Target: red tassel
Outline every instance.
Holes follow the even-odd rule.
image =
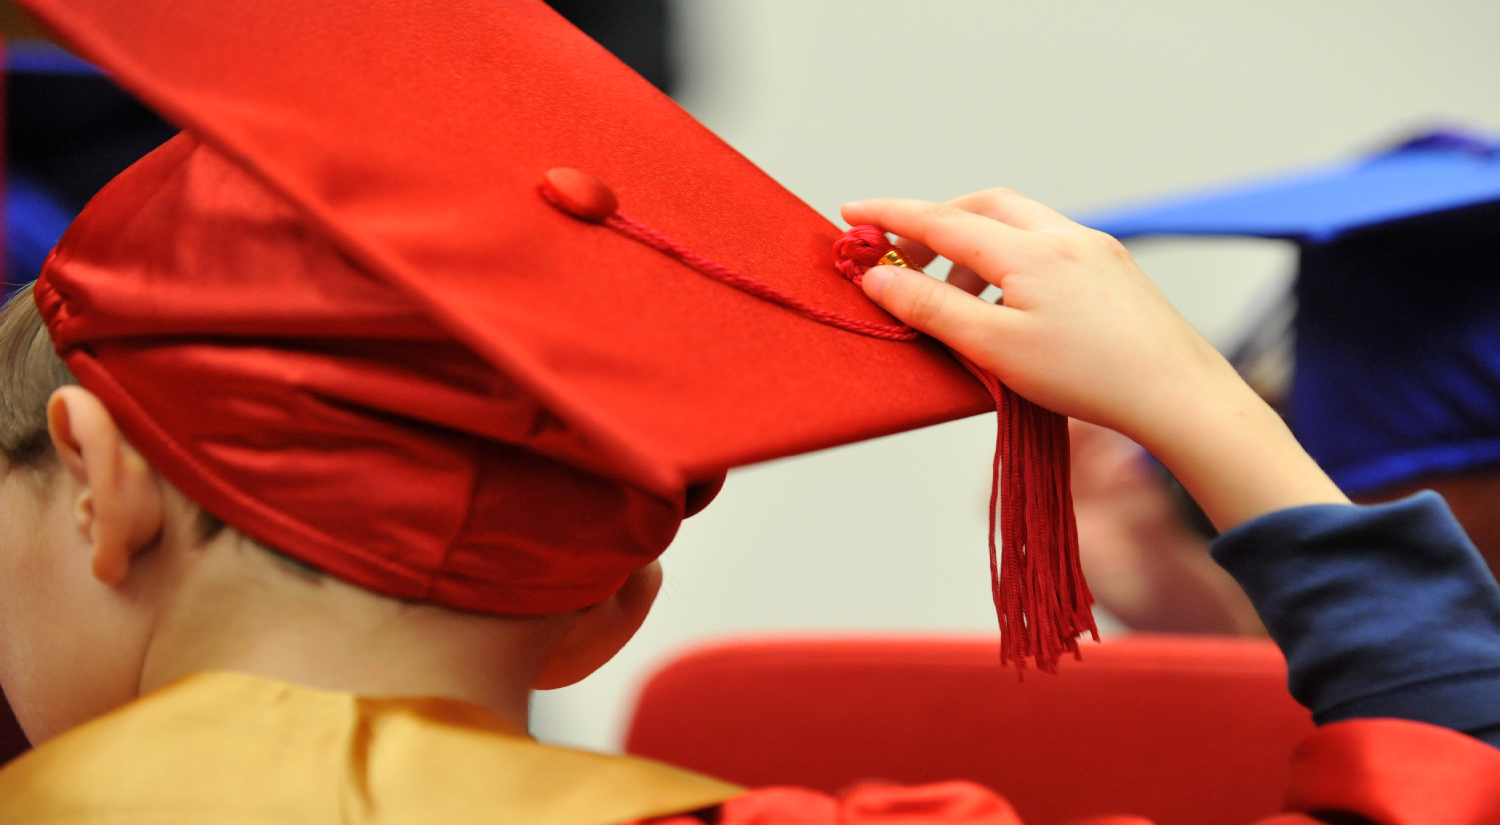
[[[1070,488],[1067,419],[1033,404],[1010,391],[993,375],[954,351],[954,356],[986,387],[996,404],[999,428],[993,469],[989,540],[993,596],[1001,628],[1001,661],[1023,669],[1029,656],[1042,671],[1054,672],[1063,651],[1079,656],[1077,637],[1086,630],[1099,639],[1090,608],[1093,600],[1081,571]],[[540,191],[554,205],[579,219],[598,223],[676,259],[715,280],[821,323],[862,335],[894,341],[913,341],[920,335],[909,326],[874,323],[815,307],[785,292],[693,252],[657,230],[619,212],[613,194],[598,180],[576,170],[551,169]],[[834,244],[836,268],[857,285],[870,267],[883,263],[910,265],[878,226],[855,226]]]
[[[1009,390],[998,378],[955,351],[954,356],[983,384],[996,403],[998,430],[993,466],[989,540],[993,596],[1001,628],[1001,661],[1024,669],[1027,657],[1033,659],[1040,670],[1054,672],[1064,651],[1080,657],[1077,637],[1087,631],[1096,640],[1100,638],[1090,609],[1094,601],[1082,574],[1071,494],[1067,418],[1036,405]],[[857,284],[869,267],[878,264],[894,247],[878,226],[855,226],[834,246],[839,271]]]

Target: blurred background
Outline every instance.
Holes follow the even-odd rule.
[[[1090,0],[1032,4],[987,0],[670,0],[662,9],[670,72],[655,80],[724,139],[833,220],[842,202],[879,195],[945,199],[979,188],[1004,184],[1073,215],[1154,195],[1285,170],[1369,150],[1438,126],[1500,129],[1500,5],[1472,0],[1433,0],[1423,3],[1266,0],[1255,5],[1149,0],[1127,4]],[[665,558],[666,584],[655,610],[639,635],[613,663],[575,687],[536,694],[532,732],[544,740],[616,751],[635,692],[653,668],[674,654],[711,639],[762,634],[997,634],[988,588],[985,511],[994,420],[989,416],[734,472],[715,505],[687,522]],[[1172,239],[1131,245],[1140,263],[1184,314],[1217,345],[1231,347],[1286,288],[1294,252],[1276,241]]]
[[[1264,0],[1258,3],[949,0],[553,0],[554,6],[664,89],[723,138],[834,221],[842,202],[878,195],[944,199],[984,187],[1007,185],[1072,215],[1160,194],[1282,171],[1388,145],[1436,126],[1500,130],[1500,4],[1477,1]],[[709,640],[760,635],[959,634],[992,641],[999,635],[987,585],[986,514],[994,418],[983,417],[734,472],[714,506],[688,521],[664,559],[666,582],[658,604],[638,637],[609,665],[577,686],[536,695],[532,730],[541,740],[616,751],[638,687],[662,661]],[[8,50],[8,277],[27,281],[73,213],[104,181],[173,131],[84,67],[52,53]],[[1276,241],[1177,239],[1133,244],[1137,259],[1183,313],[1211,340],[1227,350],[1244,338],[1287,288],[1295,253]],[[25,23],[0,6],[6,32],[26,36]],[[1106,632],[1122,628],[1101,614]]]

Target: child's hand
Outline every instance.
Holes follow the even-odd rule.
[[[1075,223],[1047,207],[1007,190],[997,189],[971,194],[946,204],[907,200],[874,200],[844,206],[844,217],[852,224],[875,224],[951,259],[959,269],[951,278],[959,287],[892,267],[873,268],[862,281],[867,294],[904,322],[938,338],[992,372],[1021,395],[1059,413],[1107,426],[1141,441],[1169,406],[1182,402],[1185,388],[1210,384],[1232,387],[1241,383],[1227,362],[1181,317],[1114,238]],[[1003,305],[992,305],[967,293],[985,285],[969,273],[1003,289]],[[918,259],[929,256],[916,247]]]
[[[1008,190],[996,189],[965,196],[947,204],[889,199],[846,204],[842,216],[852,224],[872,224],[897,234],[921,263],[936,252],[956,263],[949,285],[907,270],[890,267],[871,268],[862,281],[867,295],[904,322],[935,337],[993,373],[1022,396],[1057,412],[1115,429],[1144,446],[1167,465],[1221,530],[1272,510],[1305,504],[1348,502],[1300,447],[1277,415],[1241,381],[1227,362],[1176,312],[1115,239],[1079,225],[1048,208]],[[972,295],[987,282],[1003,290],[1003,305],[992,305]]]

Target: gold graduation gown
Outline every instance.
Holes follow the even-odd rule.
[[[601,755],[540,745],[486,710],[464,702],[433,698],[373,698],[310,689],[259,677],[229,673],[207,673],[188,677],[43,744],[0,769],[0,824],[51,823],[58,825],[221,823],[228,825],[397,825],[406,823],[540,825],[608,825],[708,807],[744,791],[738,787],[647,760]]]

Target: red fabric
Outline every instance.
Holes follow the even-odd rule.
[[[642,222],[618,211],[603,219],[604,224],[622,235],[643,243],[730,287],[784,308],[815,322],[860,335],[891,341],[916,341],[921,334],[908,325],[872,322],[814,306],[756,278],[746,275],[697,253]]]
[[[661,670],[644,686],[626,741],[627,750],[753,787],[797,785],[832,794],[870,778],[915,784],[964,778],[1003,794],[1026,822],[1047,825],[1098,814],[1136,814],[1163,825],[1218,825],[1250,822],[1282,810],[1291,756],[1298,741],[1313,730],[1309,714],[1286,694],[1284,660],[1271,642],[1201,637],[1127,637],[1089,646],[1082,662],[1063,660],[1057,676],[1029,675],[1022,681],[998,666],[995,640],[789,640],[725,644],[685,656]]]
[[[509,445],[532,432],[531,447],[567,436],[531,398],[433,323],[401,294],[353,266],[332,246],[308,235],[294,210],[217,153],[183,134],[121,175],[95,199],[50,261],[36,299],[81,381],[98,393],[152,463],[207,509],[251,535],[351,582],[393,595],[500,612],[556,612],[600,601],[668,544],[682,515],[682,499],[666,500]],[[89,219],[129,212],[130,221]]]
[[[1286,813],[1255,820],[1256,825],[1352,825],[1490,825],[1500,821],[1500,751],[1473,738],[1445,729],[1403,720],[1371,719],[1334,723],[1309,736],[1297,749]],[[728,801],[710,816],[672,816],[649,821],[657,825],[805,825],[1022,825],[1010,803],[980,785],[967,782],[947,782],[920,786],[864,785],[837,796],[785,786],[756,790]],[[1172,820],[1117,814],[1068,819],[1065,825],[1163,825]],[[1160,788],[1163,794],[1214,792],[1231,778],[1227,776],[1204,790],[1170,785]],[[1230,825],[1249,821],[1205,816],[1190,820],[1205,825]],[[1032,825],[1052,825],[1058,820],[1044,816],[1025,820]]]
[[[1306,739],[1296,751],[1287,808],[1310,812],[1335,811],[1355,813],[1378,825],[1462,825],[1500,822],[1500,750],[1462,733],[1421,723],[1394,719],[1363,719],[1329,724]]]
[[[539,193],[547,169],[576,167],[604,181],[629,213],[702,255],[815,306],[878,325],[892,321],[832,269],[833,227],[538,0],[372,3],[362,0],[177,0],[143,6],[106,0],[26,0],[23,4],[77,51],[188,131],[111,183],[78,218],[44,271],[37,295],[59,349],[84,384],[102,397],[136,447],[187,495],[250,536],[371,590],[497,613],[539,615],[600,601],[671,540],[691,484],[717,479],[725,468],[923,426],[988,409],[986,394],[933,341],[886,342],[830,328],[709,280],[662,252],[554,209]]]
[[[874,784],[862,785],[836,797],[799,788],[770,788],[757,790],[725,802],[717,812],[717,825],[1023,825],[1014,810],[1005,800],[982,786],[967,782],[952,781],[915,787]],[[648,821],[656,825],[703,825],[703,820],[688,816],[671,816]]]
[[[1285,672],[1273,644],[1234,639],[1148,637],[1106,642],[1081,663],[1065,663],[1058,677],[1019,682],[995,666],[993,643],[913,640],[739,643],[702,651],[667,666],[644,689],[626,745],[628,750],[763,789],[729,801],[715,817],[668,817],[669,825],[823,825],[900,820],[908,825],[1022,822],[1032,825],[1309,825],[1367,822],[1383,825],[1491,825],[1500,821],[1500,750],[1458,732],[1404,720],[1370,719],[1341,722],[1313,731],[1308,715],[1284,693]],[[931,785],[861,785],[867,777],[910,784],[964,778]]]
[[[640,825],[844,825],[1025,825],[1006,801],[983,787],[964,782],[951,782],[920,786],[887,786],[861,787],[842,798],[797,788],[770,788],[751,791],[701,815],[676,815],[641,821]],[[1161,825],[1145,818],[1131,815],[1106,815],[1072,819],[1060,825]],[[1291,812],[1256,821],[1255,825],[1329,825],[1329,820]],[[1338,825],[1355,822],[1346,818],[1331,820]],[[1032,825],[1049,825],[1053,823],[1030,821]]]

